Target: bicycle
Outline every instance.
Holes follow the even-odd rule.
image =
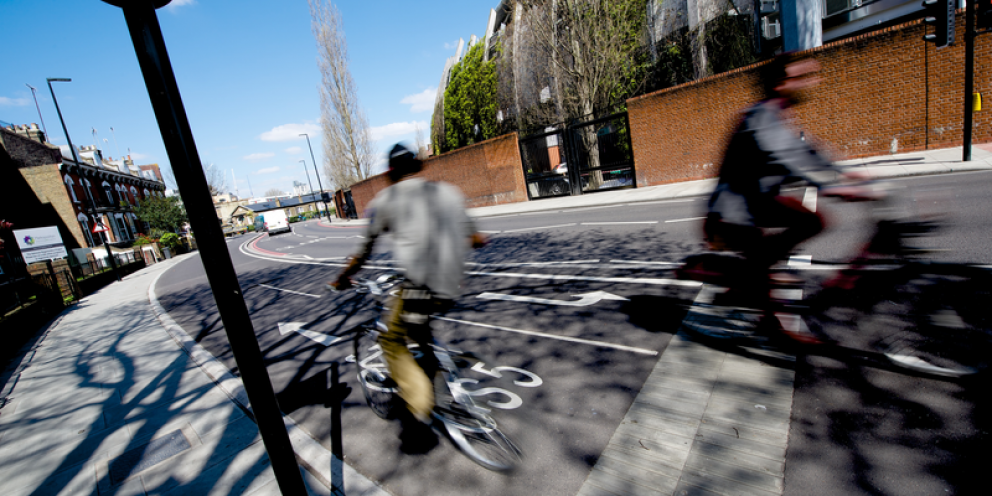
[[[434,413],[435,427],[440,426],[459,449],[474,462],[489,470],[504,472],[514,469],[522,459],[522,452],[499,428],[489,409],[478,404],[462,384],[475,380],[461,377],[460,371],[472,362],[482,362],[474,354],[455,350],[443,345],[435,338],[431,348],[439,366],[434,381],[436,405]],[[378,317],[357,327],[353,341],[353,356],[347,358],[358,366],[357,375],[368,405],[378,417],[385,419],[395,418],[399,408],[406,408],[399,397],[396,384],[389,375],[388,366],[381,360],[382,351],[378,343],[378,336],[386,331],[385,323]],[[390,291],[404,280],[398,274],[386,274],[374,280],[351,278],[359,294],[371,294],[376,302],[376,310],[380,314]],[[410,346],[416,360],[430,359],[415,344]]]
[[[733,255],[710,253],[689,257],[676,272],[676,277],[704,282],[703,291],[689,311],[683,325],[685,329],[702,337],[728,343],[763,347],[776,346],[776,334],[760,327],[769,323],[766,316],[773,314],[784,331],[818,338],[825,344],[841,349],[872,350],[869,354],[902,369],[930,376],[957,378],[976,375],[988,369],[992,350],[992,320],[988,311],[992,302],[992,272],[976,265],[925,260],[918,257],[928,251],[912,248],[906,240],[928,235],[939,227],[936,221],[883,218],[876,220],[873,237],[847,266],[821,284],[812,281],[780,286],[773,291],[770,307],[761,309],[751,305],[719,300],[719,293],[729,286],[741,287],[740,274],[744,273],[744,259]],[[878,202],[885,208],[873,211],[892,212],[893,195],[887,195]],[[812,265],[836,265],[830,262],[811,260]]]

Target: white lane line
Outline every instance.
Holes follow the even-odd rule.
[[[520,215],[518,214],[506,214],[504,215],[492,216],[484,217],[480,217],[477,219],[482,220],[495,219],[502,218],[515,217]]]
[[[577,225],[576,223],[565,224],[557,225],[536,227],[519,229],[511,230],[507,230],[503,231],[504,233],[519,232],[534,230],[544,229],[548,229],[564,227],[569,227]]]
[[[701,220],[705,219],[705,217],[693,217],[689,218],[675,219],[670,220],[666,220],[665,223],[674,223],[685,222]]]
[[[502,232],[500,231],[491,231],[481,230],[478,232],[488,234],[497,234]]]
[[[674,279],[654,278],[605,277],[580,276],[576,275],[535,274],[515,273],[498,273],[471,271],[466,274],[473,275],[481,275],[497,277],[513,277],[527,279],[538,279],[564,281],[574,281],[578,280],[585,281],[607,282],[636,284],[659,285],[667,285],[691,287],[697,287],[703,284],[697,281],[687,281]]]
[[[657,224],[659,221],[622,221],[618,222],[586,222],[580,224],[582,225],[610,225],[633,224]]]
[[[474,322],[444,317],[433,317],[434,319],[498,330],[559,340],[619,350],[654,356],[658,355],[657,351],[598,341],[556,335],[533,331],[516,329],[488,324]]]
[[[817,207],[817,188],[812,186],[806,188],[803,198],[802,203],[804,207],[813,212],[815,212]]]
[[[264,287],[266,288],[283,292],[286,292],[298,295],[311,297],[316,298],[320,298],[321,296],[285,289],[265,284],[259,284],[260,287]]]
[[[645,205],[658,204],[675,203],[679,203],[690,202],[698,200],[699,199],[693,199],[671,200],[653,201],[639,202],[635,202],[628,204],[631,206]]]
[[[467,265],[486,266],[511,267],[528,266],[541,266],[564,265],[597,263],[601,260],[595,259],[593,260],[560,261],[554,262],[543,262],[521,263],[480,263],[468,262]]]
[[[646,261],[639,261],[617,260],[610,260],[611,263],[626,264],[656,265],[663,265],[667,266],[682,265],[682,262],[668,262]]]
[[[803,268],[810,266],[812,263],[812,255],[794,255],[789,258],[788,264],[790,267]]]
[[[612,205],[608,205],[592,207],[585,207],[577,208],[562,210],[561,212],[565,213],[578,212],[584,211],[618,207],[623,205],[616,204]]]

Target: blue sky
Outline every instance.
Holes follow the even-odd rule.
[[[157,13],[202,162],[224,170],[228,189],[243,196],[261,196],[270,188],[290,191],[293,180],[307,182],[300,160],[305,160],[316,190],[309,150],[301,132],[309,132],[319,167],[322,163],[316,47],[306,0],[175,0]],[[52,143],[66,143],[45,78],[70,77],[71,83],[52,83],[74,145],[98,145],[106,158],[130,154],[137,164],[157,163],[166,170],[169,164],[121,10],[99,0],[0,0],[0,27],[5,47],[0,82],[0,121],[15,124],[41,123],[28,84],[37,88],[38,104]],[[428,137],[434,97],[446,59],[455,54],[458,38],[484,37],[489,11],[500,3],[496,0],[419,1],[345,0],[335,2],[343,17],[353,77],[382,156],[395,141],[413,141],[413,124],[421,123]]]

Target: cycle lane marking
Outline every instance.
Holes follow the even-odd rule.
[[[535,303],[549,305],[572,306],[587,306],[595,304],[602,300],[617,300],[628,301],[628,299],[602,291],[597,291],[588,293],[572,295],[581,299],[577,300],[567,300],[549,299],[525,296],[497,293],[484,292],[476,296],[477,298],[491,300],[512,301],[526,303]]]
[[[509,272],[505,273],[499,273],[475,271],[467,271],[466,275],[479,275],[495,277],[512,277],[526,279],[538,279],[558,281],[586,281],[654,285],[666,285],[690,287],[698,287],[704,284],[698,281],[658,278],[607,277],[603,277],[572,275],[542,274],[513,273]]]
[[[500,273],[477,271],[466,271],[466,275],[478,275],[496,277],[513,277],[527,279],[538,279],[560,281],[583,281],[656,285],[669,285],[689,287],[700,287],[702,282],[662,278],[605,277],[570,275],[516,273],[512,272]],[[318,265],[330,267],[345,267],[344,263],[295,260],[268,258],[259,254],[248,251],[245,244],[238,249],[244,254],[248,256],[286,263]],[[382,270],[395,270],[395,267],[372,265],[365,265],[364,268]]]
[[[516,329],[508,327],[469,321],[440,316],[436,316],[431,318],[433,319],[496,330],[540,337],[563,341],[589,345],[600,347],[632,352],[652,356],[656,356],[660,353],[658,351],[612,343],[557,335],[535,331]]]
[[[278,291],[304,296],[316,298],[320,298],[320,296],[318,295],[311,294],[292,290],[281,288],[274,286],[266,284],[259,284],[258,286]]]

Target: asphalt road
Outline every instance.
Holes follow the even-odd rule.
[[[493,403],[500,423],[527,453],[525,465],[511,477],[490,473],[474,465],[447,443],[421,457],[398,453],[397,426],[373,416],[357,386],[348,335],[355,326],[373,317],[368,301],[355,293],[329,294],[322,290],[361,241],[362,228],[322,227],[316,222],[293,225],[293,233],[257,240],[251,235],[229,240],[229,247],[282,409],[330,449],[333,425],[340,425],[344,459],[395,494],[575,494],[683,318],[678,302],[692,301],[696,288],[669,284],[671,264],[703,249],[699,239],[705,199],[697,198],[614,206],[602,206],[477,219],[478,227],[492,238],[489,246],[472,254],[464,294],[435,330],[438,339],[490,358],[486,365],[522,368],[540,378],[540,384],[515,385],[510,374],[500,380],[478,373],[480,397]],[[968,459],[988,439],[988,408],[972,385],[919,378],[835,357],[799,356],[785,485],[788,494],[961,494],[973,478]],[[992,174],[978,173],[898,180],[899,197],[908,200],[896,213],[949,214],[942,234],[920,241],[929,247],[952,248],[933,257],[989,264],[989,234],[992,230],[988,192]],[[232,370],[237,371],[199,260],[195,257],[164,274],[157,287],[160,301],[179,324]],[[831,219],[831,229],[802,250],[817,259],[842,260],[869,236],[869,218],[880,213],[863,205],[821,203]],[[344,338],[327,347],[292,331],[282,335],[279,324],[297,323],[315,333]],[[597,290],[618,296],[581,307],[557,304]],[[354,388],[338,408],[332,408],[331,376]],[[390,268],[389,241],[383,239],[370,266]],[[480,298],[485,292],[516,296],[515,302]]]

